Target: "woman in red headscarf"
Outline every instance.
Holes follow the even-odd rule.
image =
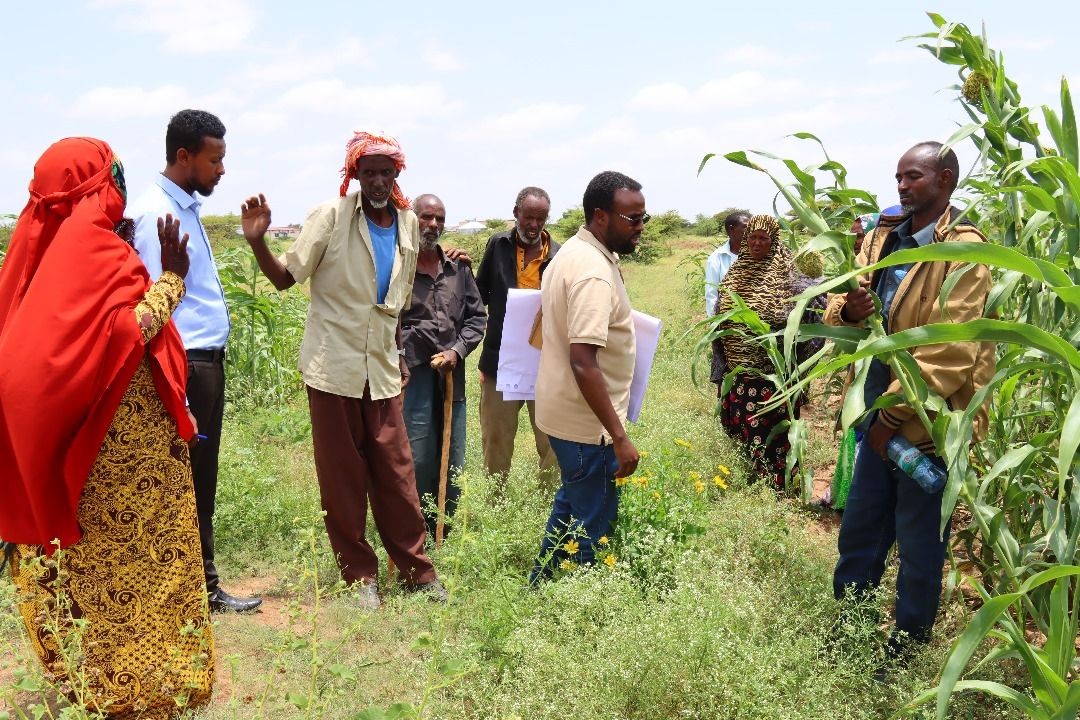
[[[18,220],[0,274],[0,531],[32,647],[58,685],[76,702],[112,717],[170,718],[209,699],[213,678],[213,652],[187,443],[196,432],[185,404],[186,359],[179,336],[169,319],[184,293],[188,259],[175,222],[159,220],[164,274],[154,284],[124,235],[122,218],[126,197],[122,166],[106,143],[89,138],[69,138],[53,144],[36,163],[29,201]]]

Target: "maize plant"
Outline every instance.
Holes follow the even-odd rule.
[[[930,431],[949,468],[940,521],[942,529],[958,503],[970,511],[970,523],[955,533],[969,560],[954,563],[949,585],[967,581],[983,596],[984,604],[951,649],[937,686],[917,698],[902,713],[936,697],[938,718],[946,718],[952,692],[973,691],[993,694],[1032,718],[1074,719],[1080,706],[1080,664],[1075,646],[1080,622],[1080,488],[1077,451],[1080,444],[1080,271],[1080,142],[1068,83],[1061,80],[1060,108],[1041,107],[1045,133],[1036,122],[1036,112],[1024,105],[1017,84],[1006,75],[1003,56],[965,26],[930,13],[935,30],[917,38],[921,46],[958,71],[956,91],[970,122],[959,128],[945,146],[971,141],[980,153],[975,168],[960,184],[968,199],[962,212],[987,234],[989,243],[939,243],[894,253],[871,267],[855,268],[849,222],[876,202],[870,194],[848,187],[844,167],[832,159],[807,167],[761,152],[729,152],[728,161],[768,173],[793,211],[792,238],[801,230],[807,237],[799,252],[823,252],[829,260],[829,279],[797,297],[799,304],[784,335],[785,366],[794,367],[793,342],[804,336],[829,337],[834,343],[834,357],[812,369],[777,374],[787,381],[774,403],[782,403],[816,379],[853,366],[853,387],[846,393],[840,421],[848,428],[866,412],[861,385],[871,358],[886,360],[903,386],[907,400]],[[939,323],[889,335],[875,322],[862,329],[798,325],[799,310],[817,292],[847,292],[859,276],[894,264],[945,261],[990,265],[995,281],[982,318],[966,323]],[[997,374],[966,408],[950,408],[927,388],[907,350],[915,346],[951,342],[996,342]],[[1023,689],[963,677],[978,645],[989,638],[994,647],[979,665],[1004,658],[1019,659],[1028,672],[1029,686]],[[972,446],[973,418],[984,401],[990,406],[990,432],[985,440]],[[750,155],[783,162],[792,178],[789,182],[750,159]],[[832,183],[819,188],[817,174],[826,172]],[[943,305],[952,289],[948,280],[940,291]],[[817,140],[808,132],[796,137]]]

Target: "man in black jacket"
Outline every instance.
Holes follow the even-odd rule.
[[[536,427],[533,401],[505,400],[501,392],[496,389],[496,380],[506,307],[508,288],[539,289],[542,271],[558,251],[559,246],[544,229],[550,210],[550,198],[544,190],[537,187],[525,187],[517,196],[513,212],[516,223],[514,229],[493,235],[487,245],[476,276],[482,300],[488,307],[488,325],[479,362],[481,381],[480,418],[485,472],[507,476],[510,470],[521,405],[527,404],[541,471],[554,467],[556,461],[546,435]]]

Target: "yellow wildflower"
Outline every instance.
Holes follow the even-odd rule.
[[[609,538],[605,535],[606,536],[601,536],[598,541],[600,545],[607,545],[609,542]]]
[[[729,468],[722,464],[718,464],[718,470],[724,475],[730,475],[731,473]]]
[[[661,495],[658,491],[654,491],[653,490],[652,495],[653,500],[659,501],[661,499]]]
[[[571,570],[575,568],[575,564],[568,559],[564,559],[560,564],[560,568],[567,571]]]
[[[694,471],[689,472],[689,477],[692,481],[696,482],[701,480],[701,476],[700,472]]]
[[[694,482],[694,488],[696,492],[700,494],[705,491],[705,483],[699,479]]]
[[[635,484],[643,488],[648,486],[649,482],[648,477],[643,476],[639,476],[634,479]]]
[[[650,456],[650,452],[646,451],[643,450],[639,452],[639,457],[642,459],[646,459]]]
[[[610,553],[604,557],[603,561],[606,566],[610,567],[614,567],[617,561],[617,559],[614,553]]]
[[[728,486],[724,479],[720,475],[716,475],[713,479],[713,484],[722,490],[727,490]]]
[[[615,478],[615,483],[616,487],[622,487],[628,482],[630,478],[623,476],[625,477],[619,477]]]
[[[688,441],[684,439],[680,438],[676,438],[674,441],[677,446],[682,447],[686,449],[693,449],[692,444]]]
[[[576,540],[572,539],[565,543],[563,547],[565,551],[569,554],[574,554],[578,553],[579,549],[579,544]]]

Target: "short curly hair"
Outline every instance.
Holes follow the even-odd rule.
[[[225,126],[218,117],[206,111],[190,109],[186,109],[177,113],[171,118],[166,131],[166,160],[169,165],[176,163],[178,150],[183,147],[190,153],[199,153],[206,137],[223,139],[226,131]]]
[[[642,190],[642,184],[622,173],[614,171],[604,171],[595,176],[588,184],[583,197],[583,206],[586,223],[591,221],[595,210],[600,209],[610,212],[612,208],[616,192],[620,189],[624,189],[636,192]]]

